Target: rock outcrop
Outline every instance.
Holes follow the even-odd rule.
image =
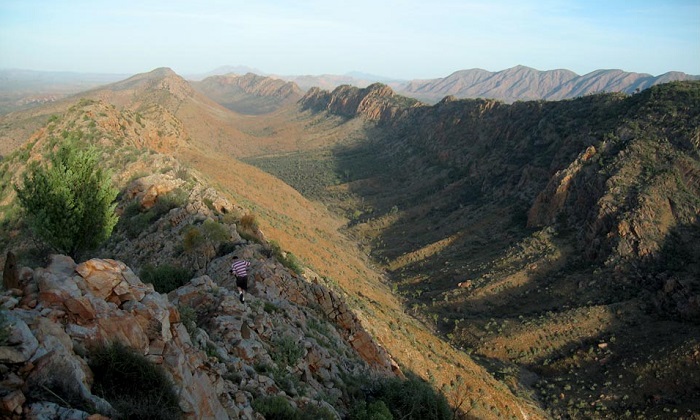
[[[285,396],[295,407],[321,406],[337,415],[344,410],[344,377],[400,376],[399,369],[384,350],[375,343],[339,296],[320,285],[306,282],[250,247],[243,252],[254,261],[254,283],[246,303],[241,303],[236,292],[229,292],[230,278],[225,271],[230,263],[228,256],[216,259],[209,269],[217,281],[205,274],[166,295],[155,292],[152,285],[143,283],[128,266],[116,260],[92,259],[80,264],[65,256],[53,255],[48,267],[20,270],[20,289],[11,289],[0,297],[9,337],[0,347],[0,368],[5,379],[0,382],[1,414],[8,418],[87,418],[91,415],[113,416],[116,412],[110,402],[93,393],[93,376],[90,366],[91,349],[119,342],[163,368],[176,387],[180,408],[186,418],[256,418],[251,402],[260,396]],[[335,408],[320,400],[329,396],[339,403]]]
[[[0,393],[22,403],[5,405],[3,415],[30,418],[47,418],[38,413],[66,410],[66,400],[77,406],[94,407],[94,413],[113,416],[114,410],[110,403],[92,393],[92,373],[89,367],[90,348],[120,342],[164,367],[174,380],[179,392],[183,412],[190,418],[228,418],[224,405],[227,397],[213,398],[218,377],[208,374],[206,355],[191,345],[189,336],[181,323],[177,309],[162,295],[154,291],[152,286],[143,284],[129,268],[118,261],[93,259],[77,265],[69,257],[54,255],[49,267],[22,270],[23,291],[2,295],[3,307],[9,310],[8,323],[11,334],[5,346],[0,347],[0,360],[6,377],[14,379],[11,383],[4,381],[0,387]],[[73,412],[69,418],[86,418],[89,413]]]
[[[315,88],[310,89],[299,102],[303,109],[310,109],[316,111],[327,111],[333,114],[348,118],[361,117],[369,121],[381,122],[391,120],[408,107],[420,105],[418,101],[396,95],[390,87],[380,83],[376,83],[361,89],[347,85],[342,85],[330,92]]]

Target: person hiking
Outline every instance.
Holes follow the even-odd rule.
[[[234,274],[236,278],[236,284],[239,291],[239,298],[242,303],[246,302],[245,301],[244,294],[248,287],[248,269],[250,266],[250,262],[240,258],[234,255],[232,264],[230,269],[230,273]]]

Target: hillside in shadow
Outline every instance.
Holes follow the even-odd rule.
[[[559,102],[520,102],[509,105],[489,100],[455,100],[448,98],[434,106],[401,106],[391,92],[376,96],[380,88],[356,90],[343,102],[343,91],[311,92],[301,102],[315,111],[374,122],[366,131],[366,140],[335,147],[330,156],[317,155],[334,178],[312,194],[349,218],[348,230],[375,262],[388,271],[395,291],[402,296],[407,310],[449,341],[483,361],[495,375],[516,389],[520,381],[533,383],[552,416],[592,417],[689,415],[700,410],[694,398],[700,367],[697,357],[700,273],[696,241],[700,198],[700,83],[685,82],[660,85],[634,95],[613,94],[595,95]],[[294,158],[257,159],[271,171]],[[275,173],[299,189],[300,182],[281,172]]]

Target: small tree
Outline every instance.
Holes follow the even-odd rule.
[[[73,142],[63,145],[56,153],[52,155],[48,166],[34,164],[24,173],[22,185],[15,185],[19,201],[25,211],[27,223],[37,236],[45,241],[53,248],[74,258],[82,251],[95,248],[109,238],[118,219],[115,213],[117,190],[112,186],[109,174],[98,167],[99,159],[97,152],[94,148],[80,150]]]

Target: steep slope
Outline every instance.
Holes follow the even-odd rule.
[[[241,114],[252,115],[267,114],[284,106],[295,103],[303,96],[303,92],[296,84],[248,73],[243,76],[232,75],[216,76],[209,77],[199,82],[192,83],[193,87],[214,101],[233,111]]]
[[[359,89],[346,85],[340,86],[330,92],[315,88],[310,89],[300,101],[301,108],[316,111],[324,111],[347,118],[352,118],[358,116],[370,121],[388,120],[394,118],[397,112],[408,107],[421,105],[418,101],[396,95],[388,86],[376,82],[366,88]]]
[[[467,356],[433,335],[424,325],[405,315],[404,309],[356,245],[338,231],[346,222],[333,216],[321,205],[310,202],[279,180],[222,152],[228,149],[260,151],[261,145],[245,143],[251,138],[244,135],[227,138],[213,122],[221,121],[240,133],[258,122],[240,123],[247,120],[200,96],[167,70],[160,70],[152,74],[136,76],[126,82],[88,93],[88,98],[74,105],[41,131],[11,159],[2,163],[4,186],[12,185],[4,175],[19,174],[26,159],[19,155],[28,152],[30,156],[41,156],[56,146],[66,131],[66,137],[94,143],[104,147],[105,163],[115,170],[115,183],[124,188],[133,179],[140,183],[144,172],[157,178],[159,172],[166,177],[178,178],[187,185],[190,176],[217,191],[215,195],[203,193],[200,204],[186,207],[187,211],[198,208],[208,214],[216,210],[218,218],[239,217],[246,212],[253,212],[267,240],[274,240],[285,250],[290,251],[310,269],[309,278],[330,287],[338,294],[344,296],[360,323],[399,364],[407,372],[413,371],[444,389],[451,402],[469,417],[481,418],[496,415],[521,418],[541,418],[544,414],[526,397],[517,397]],[[189,257],[172,254],[178,250],[171,241],[150,235],[167,226],[181,226],[177,211],[171,210],[166,219],[162,213],[152,213],[148,207],[137,209],[124,206],[128,223],[105,251],[138,267],[175,258],[201,270],[210,270]],[[327,130],[337,130],[338,142],[344,143],[344,135],[360,136],[364,131],[364,125],[341,118],[320,118],[310,112],[285,109],[274,115],[271,121],[282,121],[290,115],[294,116],[296,126],[311,132],[300,140],[319,145]],[[3,237],[4,243],[16,245],[22,237],[22,225],[11,222],[16,216],[9,207],[2,210],[8,235]],[[155,134],[162,137],[145,142],[144,130],[164,124],[171,128],[161,133],[156,129]],[[143,188],[150,196],[165,195],[174,188],[170,182],[164,187]],[[270,144],[285,136],[284,129],[269,135]],[[231,202],[233,207],[220,207],[216,194]],[[2,195],[5,202],[11,200],[12,191],[5,188]],[[136,241],[127,243],[123,236],[136,235]],[[164,138],[161,154],[154,152]],[[128,200],[131,196],[125,188],[123,199]],[[208,120],[212,125],[194,126]],[[297,299],[309,298],[305,291]],[[194,169],[197,175],[192,175],[187,167]]]
[[[697,360],[699,251],[700,195],[700,83],[687,82],[658,85],[631,97],[621,94],[593,95],[564,102],[521,102],[510,105],[488,100],[445,100],[435,106],[403,108],[377,121],[373,135],[366,143],[336,148],[333,160],[337,172],[345,175],[345,185],[326,186],[332,194],[343,189],[347,195],[326,194],[355,219],[349,228],[376,260],[384,264],[412,312],[456,344],[469,349],[507,383],[516,383],[524,368],[531,373],[552,416],[616,417],[628,413],[644,416],[661,416],[674,410],[686,416],[700,409],[692,394],[700,367]],[[308,98],[333,98],[329,92],[309,92]],[[379,105],[393,95],[372,101]],[[358,88],[347,100],[361,94]]]

